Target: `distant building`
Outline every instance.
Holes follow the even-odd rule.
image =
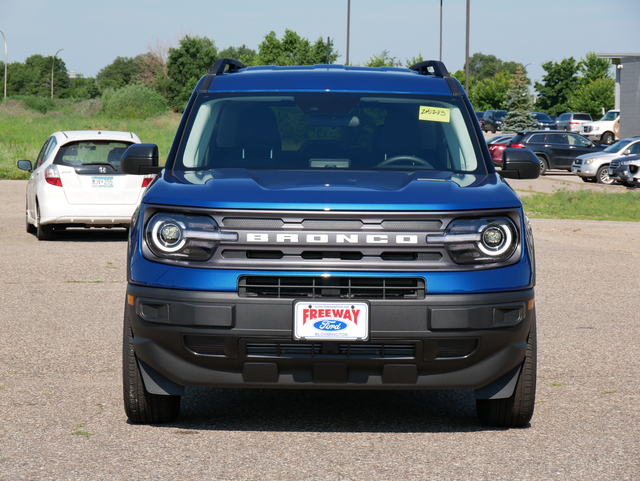
[[[640,136],[640,53],[627,54],[623,53],[599,53],[598,57],[611,59],[616,68],[615,83],[615,108],[620,110],[620,138],[636,136]]]

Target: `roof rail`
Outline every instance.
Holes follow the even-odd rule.
[[[246,67],[246,65],[239,61],[235,59],[229,58],[219,58],[214,62],[213,66],[209,69],[209,74],[217,75],[221,74],[225,72],[225,68],[228,67],[227,72],[230,73],[236,72],[238,70]]]
[[[431,60],[427,60],[415,64],[410,67],[410,69],[426,75],[431,75],[437,77],[445,78],[450,77],[449,73],[446,67],[443,62],[439,61]]]

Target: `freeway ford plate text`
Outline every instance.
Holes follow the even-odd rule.
[[[337,303],[333,302],[314,302],[302,301],[295,304],[294,313],[294,338],[298,340],[303,339],[342,341],[340,340],[367,340],[369,336],[369,303],[361,302]]]

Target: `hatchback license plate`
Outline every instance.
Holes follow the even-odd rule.
[[[114,185],[114,178],[112,177],[92,177],[92,187],[113,187]]]
[[[299,340],[319,339],[330,340],[369,340],[369,304],[365,302],[351,302],[347,303],[299,301],[294,304],[294,339]]]

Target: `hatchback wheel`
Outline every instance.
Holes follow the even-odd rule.
[[[609,177],[608,172],[608,165],[604,165],[599,168],[597,172],[596,177],[597,183],[609,185],[613,183],[615,181]]]
[[[35,226],[34,225],[29,223],[28,216],[28,211],[26,211],[25,215],[26,231],[27,233],[32,234],[36,234],[37,230]]]
[[[40,218],[39,204],[37,207],[37,215],[36,236],[38,240],[52,240],[53,236],[53,225],[42,225],[40,221],[41,217]]]

